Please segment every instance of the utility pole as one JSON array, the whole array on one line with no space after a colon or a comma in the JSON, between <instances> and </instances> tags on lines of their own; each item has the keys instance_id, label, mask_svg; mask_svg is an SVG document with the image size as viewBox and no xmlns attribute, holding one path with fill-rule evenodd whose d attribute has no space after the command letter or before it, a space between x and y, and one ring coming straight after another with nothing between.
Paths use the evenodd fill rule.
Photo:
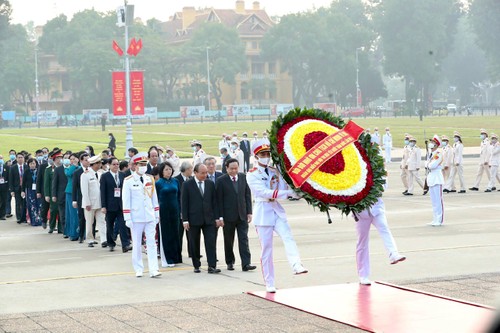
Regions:
<instances>
[{"instance_id":1,"label":"utility pole","mask_svg":"<svg viewBox=\"0 0 500 333\"><path fill-rule=\"evenodd\" d=\"M209 53L209 49L210 49L207 45L206 49L206 53L207 71L207 86L208 90L207 94L208 104L208 111L212 110L211 109L211 96L210 77L210 72Z\"/></svg>"}]
</instances>

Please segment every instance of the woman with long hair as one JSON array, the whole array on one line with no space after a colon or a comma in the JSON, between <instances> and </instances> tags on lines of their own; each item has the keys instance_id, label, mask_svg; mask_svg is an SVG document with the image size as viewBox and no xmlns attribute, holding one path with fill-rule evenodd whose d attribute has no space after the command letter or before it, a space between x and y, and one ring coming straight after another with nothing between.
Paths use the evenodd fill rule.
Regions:
<instances>
[{"instance_id":1,"label":"woman with long hair","mask_svg":"<svg viewBox=\"0 0 500 333\"><path fill-rule=\"evenodd\" d=\"M36 189L36 183L38 175L38 168L37 159L30 157L27 162L29 169L23 174L21 195L26 201L26 206L28 213L31 226L42 226L42 218L40 213L42 206L42 199L37 198Z\"/></svg>"}]
</instances>

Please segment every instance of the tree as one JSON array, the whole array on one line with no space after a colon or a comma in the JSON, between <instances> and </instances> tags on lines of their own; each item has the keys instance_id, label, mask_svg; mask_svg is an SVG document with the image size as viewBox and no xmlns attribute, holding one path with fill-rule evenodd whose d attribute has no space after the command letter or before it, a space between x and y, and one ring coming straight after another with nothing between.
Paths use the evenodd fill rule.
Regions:
<instances>
[{"instance_id":1,"label":"tree","mask_svg":"<svg viewBox=\"0 0 500 333\"><path fill-rule=\"evenodd\" d=\"M11 13L12 13L12 9L9 1L7 0L0 0L0 39L4 38L7 34L6 33L9 25Z\"/></svg>"},{"instance_id":2,"label":"tree","mask_svg":"<svg viewBox=\"0 0 500 333\"><path fill-rule=\"evenodd\" d=\"M188 41L184 50L189 60L189 69L188 73L192 76L208 76L207 69L207 48L208 50L208 66L210 70L210 84L212 97L216 99L218 110L222 109L221 95L222 95L221 85L223 82L229 84L234 84L236 75L246 70L246 65L245 48L236 30L228 28L221 24L217 23L206 23L195 31L191 39Z\"/></svg>"},{"instance_id":3,"label":"tree","mask_svg":"<svg viewBox=\"0 0 500 333\"><path fill-rule=\"evenodd\" d=\"M411 97L415 98L422 89L422 100L427 102L431 85L439 81L441 63L450 51L453 38L460 13L460 8L455 0L385 0L383 1L371 1L375 5L374 14L374 23L380 35L384 58L384 70L387 75L404 77L406 81L406 88L407 102L411 103Z\"/></svg>"},{"instance_id":4,"label":"tree","mask_svg":"<svg viewBox=\"0 0 500 333\"><path fill-rule=\"evenodd\" d=\"M470 15L473 27L476 34L478 44L484 51L489 62L490 76L493 80L500 80L500 59L498 55L500 54L500 44L498 41L498 34L500 30L500 23L498 19L500 16L500 2L496 0L476 0L472 2L470 10Z\"/></svg>"}]
</instances>

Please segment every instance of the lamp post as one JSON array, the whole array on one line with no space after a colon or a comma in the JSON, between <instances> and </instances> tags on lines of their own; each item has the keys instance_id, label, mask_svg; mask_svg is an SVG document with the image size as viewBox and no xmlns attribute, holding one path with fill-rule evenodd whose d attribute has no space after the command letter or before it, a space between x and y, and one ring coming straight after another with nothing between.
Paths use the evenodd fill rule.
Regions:
<instances>
[{"instance_id":1,"label":"lamp post","mask_svg":"<svg viewBox=\"0 0 500 333\"><path fill-rule=\"evenodd\" d=\"M207 93L208 107L208 111L212 110L211 109L211 96L210 77L210 70L209 55L209 51L210 47L207 46L206 49L206 54L207 72Z\"/></svg>"},{"instance_id":2,"label":"lamp post","mask_svg":"<svg viewBox=\"0 0 500 333\"><path fill-rule=\"evenodd\" d=\"M35 45L35 95L36 107L37 123L39 120L39 110L40 112L39 105L39 90L38 71L38 57L37 44L37 40L36 38Z\"/></svg>"},{"instance_id":3,"label":"lamp post","mask_svg":"<svg viewBox=\"0 0 500 333\"><path fill-rule=\"evenodd\" d=\"M356 108L359 109L360 105L360 96L359 77L359 66L358 51L364 49L361 47L357 48L356 49L356 53L355 51L356 59Z\"/></svg>"}]
</instances>

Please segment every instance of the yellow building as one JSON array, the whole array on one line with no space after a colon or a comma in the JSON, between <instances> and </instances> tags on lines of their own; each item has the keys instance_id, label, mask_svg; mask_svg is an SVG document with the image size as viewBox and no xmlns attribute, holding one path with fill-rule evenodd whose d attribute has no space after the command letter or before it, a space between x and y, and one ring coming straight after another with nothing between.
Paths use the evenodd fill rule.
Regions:
<instances>
[{"instance_id":1,"label":"yellow building","mask_svg":"<svg viewBox=\"0 0 500 333\"><path fill-rule=\"evenodd\" d=\"M192 7L184 7L182 12L178 12L161 25L168 44L181 44L187 41L201 24L208 22L218 22L230 28L236 29L245 46L245 51L247 58L247 72L238 74L234 85L222 84L222 103L226 105L239 104L266 105L276 103L293 103L292 92L292 81L289 75L281 70L279 61L271 62L264 61L261 57L260 43L266 33L275 23L268 15L265 10L261 9L258 1L254 1L251 9L245 9L245 1L237 0L234 9L216 9L212 8L202 9L196 9ZM189 78L180 80L179 86L185 83ZM211 101L212 108L216 108L215 100Z\"/></svg>"}]
</instances>

